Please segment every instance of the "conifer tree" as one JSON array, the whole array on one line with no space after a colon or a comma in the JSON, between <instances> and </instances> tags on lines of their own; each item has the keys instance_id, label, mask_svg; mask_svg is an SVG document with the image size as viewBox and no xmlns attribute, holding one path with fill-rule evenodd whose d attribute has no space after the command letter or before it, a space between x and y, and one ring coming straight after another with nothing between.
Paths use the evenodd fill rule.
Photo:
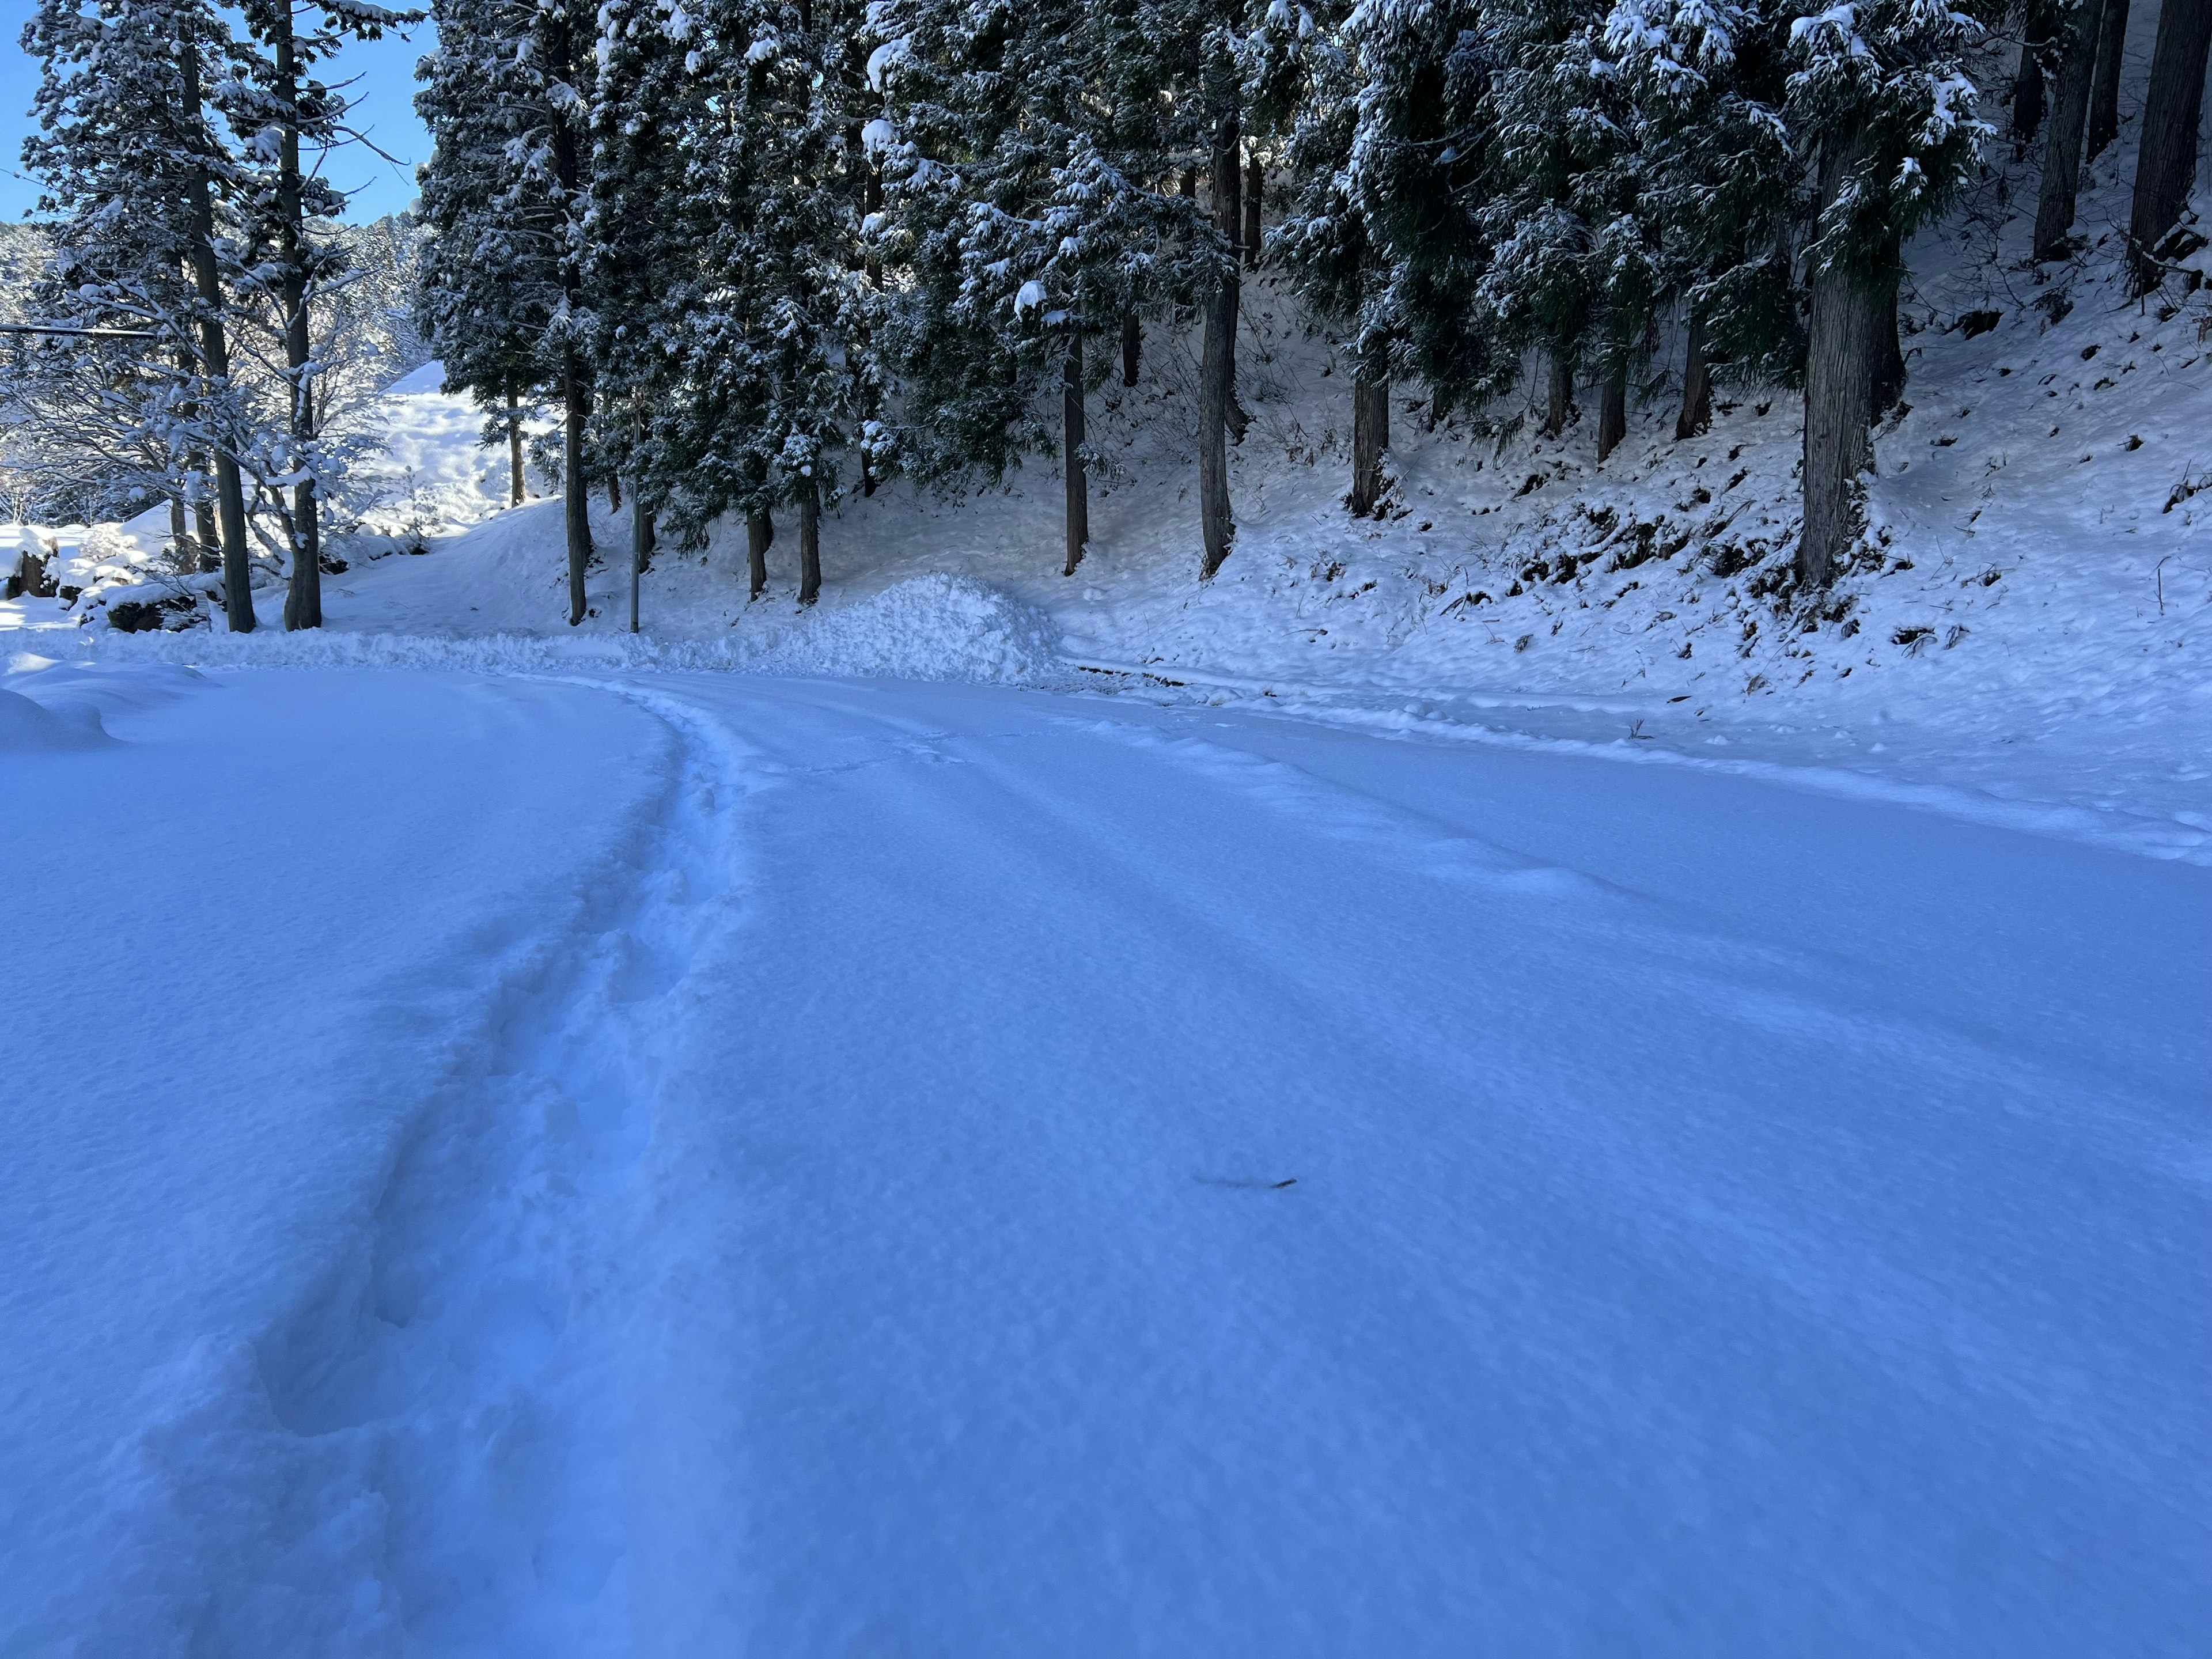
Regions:
<instances>
[{"instance_id":1,"label":"conifer tree","mask_svg":"<svg viewBox=\"0 0 2212 1659\"><path fill-rule=\"evenodd\" d=\"M112 428L95 441L112 454L131 450L148 471L159 465L168 491L197 503L204 499L198 467L212 469L227 617L234 632L255 627L240 456L254 445L252 416L230 370L231 311L217 216L237 179L237 164L216 129L204 89L211 74L228 77L234 46L226 26L202 0L104 0L87 9L69 0L45 0L22 36L25 51L42 63L36 106L40 131L25 143L25 161L46 185L45 206L58 216L46 296L57 316L82 324L154 333L118 374L111 349L83 343L56 342L40 350L47 374L88 369L110 391L94 408Z\"/></svg>"},{"instance_id":2,"label":"conifer tree","mask_svg":"<svg viewBox=\"0 0 2212 1659\"><path fill-rule=\"evenodd\" d=\"M2118 135L2120 87L2130 0L2103 0L2099 10L2095 73L2091 98L2084 154L2087 159L2093 161Z\"/></svg>"},{"instance_id":3,"label":"conifer tree","mask_svg":"<svg viewBox=\"0 0 2212 1659\"><path fill-rule=\"evenodd\" d=\"M888 458L879 413L884 388L872 341L875 302L860 233L874 175L861 137L866 82L861 10L848 0L711 0L686 13L684 71L701 85L681 143L690 289L664 301L671 368L684 391L653 428L672 516L684 526L701 526L732 509L747 514L756 593L763 583L771 512L788 507L797 518L801 604L812 604L821 587L819 523L855 474Z\"/></svg>"},{"instance_id":4,"label":"conifer tree","mask_svg":"<svg viewBox=\"0 0 2212 1659\"><path fill-rule=\"evenodd\" d=\"M1620 435L1628 363L1644 337L1657 289L1656 251L1636 209L1641 192L1633 121L1623 81L1607 58L1602 15L1592 0L1492 0L1486 9L1486 38L1497 63L1498 187L1486 209L1496 251L1484 292L1510 337L1541 351L1550 368L1544 432L1557 436L1569 416L1577 368L1585 356L1595 358L1604 396L1598 440L1601 459Z\"/></svg>"},{"instance_id":5,"label":"conifer tree","mask_svg":"<svg viewBox=\"0 0 2212 1659\"><path fill-rule=\"evenodd\" d=\"M1978 94L1965 61L1979 30L1966 15L1917 0L1863 0L1859 5L1799 18L1790 29L1794 70L1788 84L1786 113L1796 143L1811 166L1817 210L1814 239L1805 252L1811 298L1806 378L1804 518L1796 568L1803 587L1823 588L1858 532L1856 479L1873 458L1869 434L1876 346L1895 298L1903 241L1943 208L1967 182L1988 129L1976 114Z\"/></svg>"},{"instance_id":6,"label":"conifer tree","mask_svg":"<svg viewBox=\"0 0 2212 1659\"><path fill-rule=\"evenodd\" d=\"M586 426L590 416L589 324L582 310L593 11L578 0L434 0L440 46L422 60L417 107L436 145L421 175L424 220L433 233L424 261L418 324L446 366L447 384L514 420L510 401L525 388L554 387L562 412L570 623L580 623L586 612L585 574L592 555L586 491Z\"/></svg>"},{"instance_id":7,"label":"conifer tree","mask_svg":"<svg viewBox=\"0 0 2212 1659\"><path fill-rule=\"evenodd\" d=\"M1717 363L1770 384L1796 379L1802 349L1789 260L1778 248L1800 205L1800 171L1784 120L1787 14L1774 0L1619 0L1607 22L1607 37L1634 101L1643 183L1639 212L1656 234L1660 285L1681 301L1686 313L1681 400L1674 430L1679 441L1705 430L1711 419L1712 374Z\"/></svg>"},{"instance_id":8,"label":"conifer tree","mask_svg":"<svg viewBox=\"0 0 2212 1659\"><path fill-rule=\"evenodd\" d=\"M707 82L692 71L694 27L688 15L647 0L605 0L601 7L593 99L590 204L586 221L585 291L592 326L593 378L599 398L600 447L612 471L629 479L631 629L637 631L640 580L658 539L656 520L681 484L688 458L668 448L660 428L660 413L684 395L676 340L680 310L698 299L691 249L696 228L686 188L684 147L688 136L711 119Z\"/></svg>"},{"instance_id":9,"label":"conifer tree","mask_svg":"<svg viewBox=\"0 0 2212 1659\"><path fill-rule=\"evenodd\" d=\"M886 115L867 134L884 155L887 203L880 246L910 277L886 313L890 343L902 380L907 466L919 477L1000 477L1024 453L1054 447L1036 411L1042 395L1057 391L1066 495L1063 574L1073 574L1089 531L1085 390L1103 363L1085 352L1090 342L1188 295L1199 273L1188 250L1206 245L1191 204L1163 185L1153 98L1113 76L1110 36L1085 0L975 6L960 0L894 0L876 9L873 27L886 39L875 55L872 78L887 94Z\"/></svg>"},{"instance_id":10,"label":"conifer tree","mask_svg":"<svg viewBox=\"0 0 2212 1659\"><path fill-rule=\"evenodd\" d=\"M2050 106L2033 240L2033 257L2040 262L2064 257L2075 216L2083 156L2083 144L2093 85L2101 6L2100 0L2060 0L2054 44L2057 64Z\"/></svg>"},{"instance_id":11,"label":"conifer tree","mask_svg":"<svg viewBox=\"0 0 2212 1659\"><path fill-rule=\"evenodd\" d=\"M2158 252L2179 216L2197 168L2208 54L2212 52L2212 0L2168 0L2161 6L2142 116L2130 225L2130 283L2138 296L2156 287L2165 273Z\"/></svg>"}]
</instances>

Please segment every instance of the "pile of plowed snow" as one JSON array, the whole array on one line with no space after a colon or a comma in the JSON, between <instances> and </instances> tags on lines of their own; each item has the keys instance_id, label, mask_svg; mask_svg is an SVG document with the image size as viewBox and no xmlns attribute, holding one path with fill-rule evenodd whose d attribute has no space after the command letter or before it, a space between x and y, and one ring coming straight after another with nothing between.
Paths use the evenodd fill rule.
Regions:
<instances>
[{"instance_id":1,"label":"pile of plowed snow","mask_svg":"<svg viewBox=\"0 0 2212 1659\"><path fill-rule=\"evenodd\" d=\"M862 677L1030 684L1058 684L1066 677L1054 629L1041 612L995 588L963 577L938 574L909 580L845 605L770 619L720 639L669 641L623 634L438 635L324 630L287 634L273 629L243 636L206 631L134 634L91 629L70 639L72 647L93 646L102 660L179 662L206 666L419 666L515 672L570 672L593 666L629 669L732 670L778 675Z\"/></svg>"}]
</instances>

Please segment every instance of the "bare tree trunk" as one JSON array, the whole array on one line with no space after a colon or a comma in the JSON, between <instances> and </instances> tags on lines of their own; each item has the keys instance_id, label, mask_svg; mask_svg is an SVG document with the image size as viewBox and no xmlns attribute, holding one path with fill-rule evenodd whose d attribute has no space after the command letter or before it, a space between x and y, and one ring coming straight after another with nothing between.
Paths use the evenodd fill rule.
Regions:
<instances>
[{"instance_id":1,"label":"bare tree trunk","mask_svg":"<svg viewBox=\"0 0 2212 1659\"><path fill-rule=\"evenodd\" d=\"M1557 437L1563 432L1573 410L1572 397L1575 368L1573 361L1562 351L1549 354L1548 397L1547 417L1540 430L1543 436Z\"/></svg>"},{"instance_id":2,"label":"bare tree trunk","mask_svg":"<svg viewBox=\"0 0 2212 1659\"><path fill-rule=\"evenodd\" d=\"M1858 533L1856 480L1873 459L1869 428L1875 341L1886 310L1883 283L1832 264L1812 273L1804 435L1803 524L1797 558L1798 580L1806 589L1825 588ZM1863 154L1863 138L1829 159L1822 169L1822 203L1830 203Z\"/></svg>"},{"instance_id":3,"label":"bare tree trunk","mask_svg":"<svg viewBox=\"0 0 2212 1659\"><path fill-rule=\"evenodd\" d=\"M820 589L822 577L819 549L819 488L812 479L804 481L799 501L800 586L798 599L801 606L815 604Z\"/></svg>"},{"instance_id":4,"label":"bare tree trunk","mask_svg":"<svg viewBox=\"0 0 2212 1659\"><path fill-rule=\"evenodd\" d=\"M520 506L524 502L526 491L523 435L519 407L519 394L511 386L507 393L507 439L510 465L510 505Z\"/></svg>"},{"instance_id":5,"label":"bare tree trunk","mask_svg":"<svg viewBox=\"0 0 2212 1659\"><path fill-rule=\"evenodd\" d=\"M1121 375L1124 386L1133 387L1138 384L1141 357L1141 326L1138 314L1133 310L1123 314L1121 328Z\"/></svg>"},{"instance_id":6,"label":"bare tree trunk","mask_svg":"<svg viewBox=\"0 0 2212 1659\"><path fill-rule=\"evenodd\" d=\"M2011 131L2016 151L2023 155L2040 129L2045 102L2044 52L2054 35L2056 0L2027 0L2022 49L2014 86Z\"/></svg>"},{"instance_id":7,"label":"bare tree trunk","mask_svg":"<svg viewBox=\"0 0 2212 1659\"><path fill-rule=\"evenodd\" d=\"M1088 538L1087 473L1079 451L1085 440L1085 390L1081 333L1072 331L1064 363L1063 385L1064 465L1066 489L1064 575L1073 575L1082 559Z\"/></svg>"},{"instance_id":8,"label":"bare tree trunk","mask_svg":"<svg viewBox=\"0 0 2212 1659\"><path fill-rule=\"evenodd\" d=\"M1711 385L1710 369L1705 349L1705 327L1702 317L1692 310L1687 325L1682 400L1674 434L1678 443L1710 429L1711 415Z\"/></svg>"},{"instance_id":9,"label":"bare tree trunk","mask_svg":"<svg viewBox=\"0 0 2212 1659\"><path fill-rule=\"evenodd\" d=\"M1889 281L1883 313L1877 321L1870 348L1869 422L1874 422L1896 406L1901 397L1906 380L1906 367L1901 347L1899 313L1899 285L1893 275ZM1891 252L1888 263L1893 267L1901 257L1901 248Z\"/></svg>"},{"instance_id":10,"label":"bare tree trunk","mask_svg":"<svg viewBox=\"0 0 2212 1659\"><path fill-rule=\"evenodd\" d=\"M750 586L749 600L762 598L768 586L767 553L774 540L775 532L772 516L765 510L753 510L747 514L748 566Z\"/></svg>"},{"instance_id":11,"label":"bare tree trunk","mask_svg":"<svg viewBox=\"0 0 2212 1659\"><path fill-rule=\"evenodd\" d=\"M2160 9L2149 81L2142 111L2130 232L2132 291L2140 295L2156 287L2163 274L2154 252L2178 221L2195 175L2208 50L2212 45L2212 0L2166 0Z\"/></svg>"},{"instance_id":12,"label":"bare tree trunk","mask_svg":"<svg viewBox=\"0 0 2212 1659\"><path fill-rule=\"evenodd\" d=\"M188 531L188 518L185 502L181 494L172 494L169 498L170 529L173 559L180 574L195 572L199 565L198 548Z\"/></svg>"},{"instance_id":13,"label":"bare tree trunk","mask_svg":"<svg viewBox=\"0 0 2212 1659\"><path fill-rule=\"evenodd\" d=\"M591 411L586 365L572 336L562 344L562 381L563 408L563 495L568 574L571 627L580 625L587 615L586 573L593 549L588 514L588 483L585 470L585 428ZM550 125L556 176L565 203L574 204L581 186L580 161L574 132L566 112L556 111ZM554 6L539 13L541 26L547 29L546 54L554 74L566 76L580 66L565 10ZM581 307L581 274L573 260L564 260L562 270L562 288L571 314Z\"/></svg>"},{"instance_id":14,"label":"bare tree trunk","mask_svg":"<svg viewBox=\"0 0 2212 1659\"><path fill-rule=\"evenodd\" d=\"M1626 435L1626 368L1623 366L1607 372L1601 383L1600 412L1596 440L1598 462L1604 462Z\"/></svg>"},{"instance_id":15,"label":"bare tree trunk","mask_svg":"<svg viewBox=\"0 0 2212 1659\"><path fill-rule=\"evenodd\" d=\"M1383 458L1389 444L1389 381L1355 378L1353 387L1353 474L1350 507L1354 516L1366 516L1375 512L1383 489Z\"/></svg>"},{"instance_id":16,"label":"bare tree trunk","mask_svg":"<svg viewBox=\"0 0 2212 1659\"><path fill-rule=\"evenodd\" d=\"M1260 262L1263 236L1262 203L1265 172L1262 163L1255 152L1249 155L1246 162L1243 196L1244 263L1247 268L1256 268Z\"/></svg>"},{"instance_id":17,"label":"bare tree trunk","mask_svg":"<svg viewBox=\"0 0 2212 1659\"><path fill-rule=\"evenodd\" d=\"M618 476L611 471L607 476L606 482L608 500L611 512L618 513L622 510L623 498Z\"/></svg>"},{"instance_id":18,"label":"bare tree trunk","mask_svg":"<svg viewBox=\"0 0 2212 1659\"><path fill-rule=\"evenodd\" d=\"M629 631L635 635L640 631L641 576L649 562L655 543L654 519L638 491L632 489L632 526L629 605Z\"/></svg>"},{"instance_id":19,"label":"bare tree trunk","mask_svg":"<svg viewBox=\"0 0 2212 1659\"><path fill-rule=\"evenodd\" d=\"M2095 73L2090 100L2085 154L2093 161L2118 136L2119 90L2130 0L2104 0L2098 31Z\"/></svg>"},{"instance_id":20,"label":"bare tree trunk","mask_svg":"<svg viewBox=\"0 0 2212 1659\"><path fill-rule=\"evenodd\" d=\"M277 194L288 373L290 386L292 434L303 446L312 442L316 431L303 223L300 145L296 116L297 66L289 4L270 9L276 99L289 119L281 130ZM291 562L283 621L288 631L321 627L319 526L316 488L311 478L294 485Z\"/></svg>"},{"instance_id":21,"label":"bare tree trunk","mask_svg":"<svg viewBox=\"0 0 2212 1659\"><path fill-rule=\"evenodd\" d=\"M2098 27L2092 0L2085 0L2060 33L2061 55L2051 108L2033 243L2033 258L2043 261L2064 258L2075 214L2081 167L2084 131L2094 68Z\"/></svg>"},{"instance_id":22,"label":"bare tree trunk","mask_svg":"<svg viewBox=\"0 0 2212 1659\"><path fill-rule=\"evenodd\" d=\"M213 246L214 227L211 185L204 166L195 169L190 188L192 228L191 265L200 313L200 367L210 383L227 386L231 371L222 319L223 297ZM231 632L249 634L258 626L252 598L243 491L236 458L219 443L213 453L226 617ZM198 47L187 40L181 51L188 118L197 123L201 109Z\"/></svg>"},{"instance_id":23,"label":"bare tree trunk","mask_svg":"<svg viewBox=\"0 0 2212 1659\"><path fill-rule=\"evenodd\" d=\"M209 500L203 498L194 504L195 539L199 550L198 570L204 574L221 568L220 539L215 508Z\"/></svg>"},{"instance_id":24,"label":"bare tree trunk","mask_svg":"<svg viewBox=\"0 0 2212 1659\"><path fill-rule=\"evenodd\" d=\"M584 427L589 413L579 356L573 345L563 345L562 371L564 422L563 442L563 487L571 626L580 625L587 613L586 571L592 548L588 517L587 481L585 477Z\"/></svg>"},{"instance_id":25,"label":"bare tree trunk","mask_svg":"<svg viewBox=\"0 0 2212 1659\"><path fill-rule=\"evenodd\" d=\"M1202 541L1201 579L1210 579L1229 555L1235 532L1231 511L1226 467L1229 408L1235 393L1234 338L1239 306L1239 281L1232 256L1222 272L1206 319L1199 416L1199 464ZM1232 104L1221 112L1216 128L1212 155L1212 219L1224 240L1234 246L1240 220L1239 118Z\"/></svg>"}]
</instances>

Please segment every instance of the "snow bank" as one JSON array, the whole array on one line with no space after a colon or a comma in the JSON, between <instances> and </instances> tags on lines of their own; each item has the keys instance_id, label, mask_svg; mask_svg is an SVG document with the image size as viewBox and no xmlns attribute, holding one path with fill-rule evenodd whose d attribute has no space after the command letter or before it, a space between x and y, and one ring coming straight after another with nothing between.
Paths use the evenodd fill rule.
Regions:
<instances>
[{"instance_id":1,"label":"snow bank","mask_svg":"<svg viewBox=\"0 0 2212 1659\"><path fill-rule=\"evenodd\" d=\"M98 746L109 741L96 709L82 704L65 703L50 708L14 691L0 689L0 752L77 749Z\"/></svg>"},{"instance_id":2,"label":"snow bank","mask_svg":"<svg viewBox=\"0 0 2212 1659\"><path fill-rule=\"evenodd\" d=\"M915 578L840 608L806 613L723 641L660 641L647 635L597 634L542 636L505 633L471 637L436 637L400 633L284 632L271 629L247 636L208 632L126 634L88 629L69 641L103 662L187 663L208 667L420 666L495 672L571 672L582 665L628 669L718 670L782 675L860 677L1024 684L1060 684L1068 678L1055 632L1041 612L995 588L964 577L938 574ZM39 641L52 648L50 632Z\"/></svg>"}]
</instances>

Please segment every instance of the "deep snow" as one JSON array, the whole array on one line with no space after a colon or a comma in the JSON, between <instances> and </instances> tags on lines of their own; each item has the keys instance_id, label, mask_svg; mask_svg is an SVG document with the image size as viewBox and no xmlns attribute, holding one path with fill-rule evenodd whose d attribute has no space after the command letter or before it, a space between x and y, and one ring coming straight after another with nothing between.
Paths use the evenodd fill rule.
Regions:
<instances>
[{"instance_id":1,"label":"deep snow","mask_svg":"<svg viewBox=\"0 0 2212 1659\"><path fill-rule=\"evenodd\" d=\"M1247 713L1005 689L675 674L31 667L9 690L99 714L110 740L5 755L17 1024L5 1073L0 1650L32 1653L1686 1653L2182 1654L2205 1629L2212 1276L2204 1236L2212 878L2203 869L1696 771L1365 737Z\"/></svg>"},{"instance_id":2,"label":"deep snow","mask_svg":"<svg viewBox=\"0 0 2212 1659\"><path fill-rule=\"evenodd\" d=\"M1583 426L1559 442L1398 410L1388 514L1348 518L1344 382L1267 272L1248 284L1237 550L1212 585L1194 581L1188 341L1150 338L1144 384L1096 394L1092 437L1123 459L1094 494L1091 556L1063 580L1053 469L956 503L891 487L830 520L823 605L798 611L785 545L768 603L744 604L741 537L659 554L633 639L614 562L593 571L592 617L565 627L557 502L505 508L504 457L430 368L392 389L379 505L326 588L329 629L252 635L111 629L113 605L163 597L158 514L130 526L14 528L80 595L0 603L0 867L10 873L0 1144L0 1655L1190 1654L2184 1655L2212 1627L2212 565L2203 550L2212 288L2138 307L2115 284L2126 133L2084 191L2081 258L2027 270L2017 164L1913 260L1911 406L1879 434L1868 552L1818 610L1773 588L1788 550L1800 428L1787 394L1731 397L1708 435L1676 445L1662 384L1603 468Z\"/></svg>"}]
</instances>

